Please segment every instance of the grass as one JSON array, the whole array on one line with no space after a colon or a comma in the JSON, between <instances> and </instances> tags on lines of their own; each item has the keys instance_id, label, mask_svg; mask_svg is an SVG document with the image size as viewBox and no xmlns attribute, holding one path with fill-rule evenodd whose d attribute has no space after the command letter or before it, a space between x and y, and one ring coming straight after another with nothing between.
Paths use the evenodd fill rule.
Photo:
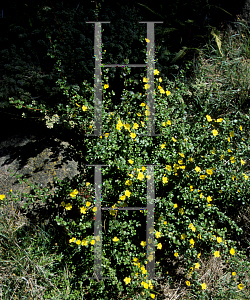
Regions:
<instances>
[{"instance_id":1,"label":"grass","mask_svg":"<svg viewBox=\"0 0 250 300\"><path fill-rule=\"evenodd\" d=\"M35 221L31 222L25 213L14 203L1 207L0 224L0 300L23 299L93 299L81 279L76 263L79 258L75 252L67 247L68 243L63 228L52 222L47 225ZM195 115L209 113L218 117L234 114L238 111L245 112L249 110L250 54L249 39L249 33L244 21L238 22L238 27L235 31L222 33L219 37L221 41L221 53L213 38L202 50L189 78L182 78L187 90L182 100L192 108ZM172 271L173 280L165 279L160 280L154 291L160 299L170 300L179 299L233 299L237 300L250 299L250 292L249 287L250 283L249 270L244 266L249 259L250 237L250 211L248 205L238 211L234 219L244 230L245 234L241 238L239 245L248 252L246 257L239 257L232 266L221 258L215 258L212 253L208 260L201 259L197 271L196 280L201 283L206 282L207 286L206 295L188 288L187 284L188 278L183 272L183 257L166 261ZM116 299L128 299L126 294L119 294ZM244 282L245 288L241 291L237 286L240 282ZM133 299L138 299L139 292L135 292ZM234 277L233 272L237 273Z\"/></svg>"}]
</instances>

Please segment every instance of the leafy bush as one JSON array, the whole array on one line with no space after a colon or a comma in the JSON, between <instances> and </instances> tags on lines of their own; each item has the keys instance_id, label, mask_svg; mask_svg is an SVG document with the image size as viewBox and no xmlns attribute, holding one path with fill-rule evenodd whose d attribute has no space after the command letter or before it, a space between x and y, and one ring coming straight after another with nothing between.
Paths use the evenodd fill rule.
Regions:
<instances>
[{"instance_id":1,"label":"leafy bush","mask_svg":"<svg viewBox=\"0 0 250 300\"><path fill-rule=\"evenodd\" d=\"M173 276L174 271L170 271L166 258L170 258L183 266L183 276L189 276L190 288L203 298L209 286L204 282L198 282L195 268L199 269L200 259L208 258L211 253L216 257L222 257L230 265L228 272L243 252L235 241L235 236L242 236L243 232L236 222L236 212L241 211L242 206L249 205L249 176L247 167L249 159L249 115L240 113L222 118L217 115L202 115L192 116L182 96L187 88L178 81L171 82L166 78L160 78L155 69L155 83L156 133L163 133L157 137L138 136L145 133L149 110L146 104L146 95L123 90L124 102L116 106L116 111L109 113L108 108L110 102L111 88L109 84L108 70L104 70L103 83L103 136L85 138L83 130L88 134L93 133L93 99L87 102L77 95L71 96L65 82L60 81L60 87L78 108L74 110L69 106L66 110L74 112L76 127L79 131L78 138L72 141L72 151L82 164L104 164L109 166L102 168L102 207L112 207L112 210L102 212L103 240L102 256L103 276L112 279L100 282L83 278L93 276L94 250L95 237L93 236L95 205L93 166L87 173L88 183L85 176L80 176L72 183L64 181L51 199L59 209L55 219L58 225L63 226L67 233L69 246L74 252L73 264L77 264L78 273L83 273L82 281L87 285L88 292L94 299L105 299L113 295L121 295L125 291L131 296L138 292L138 299L144 299L152 294L157 298L157 282L153 280L149 281L145 278L147 259L145 251L146 247L146 211L116 211L116 207L145 207L147 202L147 164L154 165L154 181L156 193L154 217L155 221L156 277ZM147 90L147 79L142 76L141 82Z\"/></svg>"}]
</instances>

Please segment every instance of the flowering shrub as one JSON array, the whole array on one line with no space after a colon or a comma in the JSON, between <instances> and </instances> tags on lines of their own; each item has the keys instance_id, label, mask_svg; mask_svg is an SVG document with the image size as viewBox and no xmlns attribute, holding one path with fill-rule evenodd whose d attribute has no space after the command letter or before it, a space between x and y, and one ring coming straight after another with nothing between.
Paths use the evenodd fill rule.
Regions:
<instances>
[{"instance_id":1,"label":"flowering shrub","mask_svg":"<svg viewBox=\"0 0 250 300\"><path fill-rule=\"evenodd\" d=\"M222 115L218 112L211 115L212 108L208 103L201 112L186 104L184 97L189 94L187 87L177 77L174 82L162 76L158 70L154 70L155 131L158 136L146 136L149 111L146 99L148 80L142 71L139 83L145 88L143 93L135 92L133 87L137 84L128 78L132 69L124 67L124 80L127 84L122 94L122 102L114 107L110 97L115 93L110 83L110 69L103 69L102 81L103 91L102 135L98 137L85 135L94 133L94 89L87 81L83 82L85 96L79 96L77 86L68 85L66 77L57 81L58 87L68 100L67 105L59 104L56 109L45 115L46 123L49 128L61 123L75 133L69 152L86 168L86 174L81 173L72 181L54 179L58 187L54 195L42 194L43 201L52 200L52 207L59 207L55 219L58 225L63 227L66 233L67 247L72 259L72 270L77 265L87 292L91 299L110 299L110 295L121 297L122 293L132 296L136 295L136 299L161 298L157 279L148 280L146 266L148 262L146 255L146 210L119 210L119 207L147 207L147 191L148 165L154 165L153 177L155 189L154 228L150 228L155 237L155 272L158 279L164 277L171 282L175 273L168 263L168 259L181 265L183 269L182 277L187 288L191 290L201 299L208 297L212 287L210 282L198 280L199 271L204 261L210 257L227 262L227 271L232 273L230 288L244 291L247 284L241 281L235 282L235 271L240 261L244 260L244 252L235 240L243 238L243 230L237 223L237 216L244 207L249 205L249 173L248 169L249 153L249 115L240 112ZM112 209L102 211L102 268L104 280L89 279L93 274L95 242L101 237L93 235L96 214L94 168L89 165L106 165L101 168L102 178L102 207ZM58 59L57 68L60 73L61 63ZM0 195L1 201L5 201L5 195Z\"/></svg>"},{"instance_id":2,"label":"flowering shrub","mask_svg":"<svg viewBox=\"0 0 250 300\"><path fill-rule=\"evenodd\" d=\"M67 182L60 183L61 187L52 198L53 203L60 206L56 219L57 225L63 225L67 233L68 246L83 259L77 263L79 268L84 271L82 280L87 283L87 289L93 299L98 299L100 292L105 300L111 290L114 294L125 292L131 296L137 293L140 300L149 297L157 299L157 280L148 280L146 267L147 263L146 252L146 210L136 211L118 211L117 207L145 207L147 202L147 165L154 165L154 181L156 194L154 216L155 224L153 230L155 234L156 277L166 277L169 270L165 258L180 262L185 269L186 285L202 297L209 287L207 282L198 282L197 276L202 260L212 255L216 258L222 257L232 267L231 271L235 271L236 258L241 257L243 253L234 239L235 235L241 236L243 232L236 222L235 213L241 210L242 206L249 205L249 173L246 167L249 159L249 115L240 114L222 117L203 114L192 117L182 99L183 87L178 81L172 82L160 77L159 71L155 69L155 131L163 135L152 137L138 136L146 132L147 117L150 113L146 101L146 95L123 90L124 102L116 107L116 111L109 113L108 108L110 104L109 99L112 89L108 83L108 70L103 70L103 102L102 135L98 137L86 137L81 133L93 134L93 97L88 100L78 96L76 92L71 95L65 81L58 82L62 90L69 98L69 105L66 109L75 123L80 137L72 142L74 151L81 154L81 163L91 165L98 163L108 165L102 168L102 207L112 207L112 210L102 210L102 269L105 284L85 277L93 277L94 253L95 240L100 237L93 235L95 216L95 188L94 177L89 175L88 180L80 176L72 186ZM147 79L142 77L141 82L147 91ZM244 284L238 282L238 288L243 290ZM94 173L93 167L89 167L88 174ZM129 68L125 71L129 74Z\"/></svg>"}]
</instances>

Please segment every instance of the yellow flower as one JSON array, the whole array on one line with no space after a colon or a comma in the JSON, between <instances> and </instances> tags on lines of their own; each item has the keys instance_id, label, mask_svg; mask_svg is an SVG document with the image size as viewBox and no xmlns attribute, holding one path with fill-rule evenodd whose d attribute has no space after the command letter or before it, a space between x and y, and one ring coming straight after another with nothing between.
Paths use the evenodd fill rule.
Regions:
<instances>
[{"instance_id":1,"label":"yellow flower","mask_svg":"<svg viewBox=\"0 0 250 300\"><path fill-rule=\"evenodd\" d=\"M179 205L175 203L174 206L174 208L177 208L178 206Z\"/></svg>"},{"instance_id":2,"label":"yellow flower","mask_svg":"<svg viewBox=\"0 0 250 300\"><path fill-rule=\"evenodd\" d=\"M163 184L168 183L168 178L163 176L162 178Z\"/></svg>"},{"instance_id":3,"label":"yellow flower","mask_svg":"<svg viewBox=\"0 0 250 300\"><path fill-rule=\"evenodd\" d=\"M190 186L190 190L193 191L193 186Z\"/></svg>"},{"instance_id":4,"label":"yellow flower","mask_svg":"<svg viewBox=\"0 0 250 300\"><path fill-rule=\"evenodd\" d=\"M219 251L215 251L214 254L215 257L220 257L220 255Z\"/></svg>"},{"instance_id":5,"label":"yellow flower","mask_svg":"<svg viewBox=\"0 0 250 300\"><path fill-rule=\"evenodd\" d=\"M141 114L139 113L137 113L137 116L141 116Z\"/></svg>"},{"instance_id":6,"label":"yellow flower","mask_svg":"<svg viewBox=\"0 0 250 300\"><path fill-rule=\"evenodd\" d=\"M199 168L198 165L195 169L196 172L201 172L200 166Z\"/></svg>"},{"instance_id":7,"label":"yellow flower","mask_svg":"<svg viewBox=\"0 0 250 300\"><path fill-rule=\"evenodd\" d=\"M233 255L235 254L235 251L232 247L230 250L230 254Z\"/></svg>"},{"instance_id":8,"label":"yellow flower","mask_svg":"<svg viewBox=\"0 0 250 300\"><path fill-rule=\"evenodd\" d=\"M149 84L145 84L144 87L146 90L151 87L150 86Z\"/></svg>"},{"instance_id":9,"label":"yellow flower","mask_svg":"<svg viewBox=\"0 0 250 300\"><path fill-rule=\"evenodd\" d=\"M80 239L79 241L78 239L76 242L77 245L80 245L81 243Z\"/></svg>"},{"instance_id":10,"label":"yellow flower","mask_svg":"<svg viewBox=\"0 0 250 300\"><path fill-rule=\"evenodd\" d=\"M162 88L159 84L158 89L162 89Z\"/></svg>"},{"instance_id":11,"label":"yellow flower","mask_svg":"<svg viewBox=\"0 0 250 300\"><path fill-rule=\"evenodd\" d=\"M179 159L178 162L179 165L183 164L183 160L181 159Z\"/></svg>"},{"instance_id":12,"label":"yellow flower","mask_svg":"<svg viewBox=\"0 0 250 300\"><path fill-rule=\"evenodd\" d=\"M130 180L126 180L125 185L131 185L132 183L132 181Z\"/></svg>"},{"instance_id":13,"label":"yellow flower","mask_svg":"<svg viewBox=\"0 0 250 300\"><path fill-rule=\"evenodd\" d=\"M146 169L143 165L142 170L143 171L147 170Z\"/></svg>"},{"instance_id":14,"label":"yellow flower","mask_svg":"<svg viewBox=\"0 0 250 300\"><path fill-rule=\"evenodd\" d=\"M216 238L218 243L221 243L222 242L222 238L220 237L218 237Z\"/></svg>"},{"instance_id":15,"label":"yellow flower","mask_svg":"<svg viewBox=\"0 0 250 300\"><path fill-rule=\"evenodd\" d=\"M236 276L236 272L232 272L232 276Z\"/></svg>"},{"instance_id":16,"label":"yellow flower","mask_svg":"<svg viewBox=\"0 0 250 300\"><path fill-rule=\"evenodd\" d=\"M185 155L183 153L179 153L180 156L184 158L185 158Z\"/></svg>"},{"instance_id":17,"label":"yellow flower","mask_svg":"<svg viewBox=\"0 0 250 300\"><path fill-rule=\"evenodd\" d=\"M218 135L218 131L214 129L213 131L212 129L213 136L214 136Z\"/></svg>"},{"instance_id":18,"label":"yellow flower","mask_svg":"<svg viewBox=\"0 0 250 300\"><path fill-rule=\"evenodd\" d=\"M93 245L95 244L95 240L91 240L90 244Z\"/></svg>"},{"instance_id":19,"label":"yellow flower","mask_svg":"<svg viewBox=\"0 0 250 300\"><path fill-rule=\"evenodd\" d=\"M159 72L156 68L154 71L154 75L159 75Z\"/></svg>"},{"instance_id":20,"label":"yellow flower","mask_svg":"<svg viewBox=\"0 0 250 300\"><path fill-rule=\"evenodd\" d=\"M177 141L173 136L172 139L174 142L178 142Z\"/></svg>"},{"instance_id":21,"label":"yellow flower","mask_svg":"<svg viewBox=\"0 0 250 300\"><path fill-rule=\"evenodd\" d=\"M104 86L104 90L105 89L109 88L109 84L105 84Z\"/></svg>"},{"instance_id":22,"label":"yellow flower","mask_svg":"<svg viewBox=\"0 0 250 300\"><path fill-rule=\"evenodd\" d=\"M86 186L90 185L90 183L88 182L86 182Z\"/></svg>"},{"instance_id":23,"label":"yellow flower","mask_svg":"<svg viewBox=\"0 0 250 300\"><path fill-rule=\"evenodd\" d=\"M176 251L174 254L175 257L178 257L178 253Z\"/></svg>"},{"instance_id":24,"label":"yellow flower","mask_svg":"<svg viewBox=\"0 0 250 300\"><path fill-rule=\"evenodd\" d=\"M182 208L180 208L178 212L182 215L184 214L184 209Z\"/></svg>"},{"instance_id":25,"label":"yellow flower","mask_svg":"<svg viewBox=\"0 0 250 300\"><path fill-rule=\"evenodd\" d=\"M186 234L181 234L181 240L183 240L188 236Z\"/></svg>"},{"instance_id":26,"label":"yellow flower","mask_svg":"<svg viewBox=\"0 0 250 300\"><path fill-rule=\"evenodd\" d=\"M172 93L170 91L166 91L166 95L168 96Z\"/></svg>"},{"instance_id":27,"label":"yellow flower","mask_svg":"<svg viewBox=\"0 0 250 300\"><path fill-rule=\"evenodd\" d=\"M131 164L135 163L134 162L134 161L130 159L127 161Z\"/></svg>"},{"instance_id":28,"label":"yellow flower","mask_svg":"<svg viewBox=\"0 0 250 300\"><path fill-rule=\"evenodd\" d=\"M190 281L186 281L186 285L188 286L192 285L190 283Z\"/></svg>"},{"instance_id":29,"label":"yellow flower","mask_svg":"<svg viewBox=\"0 0 250 300\"><path fill-rule=\"evenodd\" d=\"M125 284L129 284L131 282L131 278L127 277L126 276L124 280Z\"/></svg>"},{"instance_id":30,"label":"yellow flower","mask_svg":"<svg viewBox=\"0 0 250 300\"><path fill-rule=\"evenodd\" d=\"M87 240L83 240L82 242L82 246L87 246L88 242Z\"/></svg>"},{"instance_id":31,"label":"yellow flower","mask_svg":"<svg viewBox=\"0 0 250 300\"><path fill-rule=\"evenodd\" d=\"M230 137L234 137L235 136L234 131L232 131L229 133Z\"/></svg>"},{"instance_id":32,"label":"yellow flower","mask_svg":"<svg viewBox=\"0 0 250 300\"><path fill-rule=\"evenodd\" d=\"M117 125L116 123L116 128L117 130L121 130L121 129L123 125L123 124L119 118Z\"/></svg>"},{"instance_id":33,"label":"yellow flower","mask_svg":"<svg viewBox=\"0 0 250 300\"><path fill-rule=\"evenodd\" d=\"M196 228L195 227L191 222L188 227L189 228L194 232L196 231Z\"/></svg>"},{"instance_id":34,"label":"yellow flower","mask_svg":"<svg viewBox=\"0 0 250 300\"><path fill-rule=\"evenodd\" d=\"M212 118L208 115L206 115L207 121L210 122L212 121Z\"/></svg>"},{"instance_id":35,"label":"yellow flower","mask_svg":"<svg viewBox=\"0 0 250 300\"><path fill-rule=\"evenodd\" d=\"M126 130L130 130L130 125L128 124L124 124L124 127Z\"/></svg>"},{"instance_id":36,"label":"yellow flower","mask_svg":"<svg viewBox=\"0 0 250 300\"><path fill-rule=\"evenodd\" d=\"M145 106L145 103L142 103L139 105L144 106Z\"/></svg>"},{"instance_id":37,"label":"yellow flower","mask_svg":"<svg viewBox=\"0 0 250 300\"><path fill-rule=\"evenodd\" d=\"M195 269L199 269L200 265L199 263L195 263Z\"/></svg>"},{"instance_id":38,"label":"yellow flower","mask_svg":"<svg viewBox=\"0 0 250 300\"><path fill-rule=\"evenodd\" d=\"M168 165L164 168L167 169L169 171L171 171L171 167L172 166Z\"/></svg>"},{"instance_id":39,"label":"yellow flower","mask_svg":"<svg viewBox=\"0 0 250 300\"><path fill-rule=\"evenodd\" d=\"M155 297L155 295L153 294L151 294L151 298L154 299Z\"/></svg>"},{"instance_id":40,"label":"yellow flower","mask_svg":"<svg viewBox=\"0 0 250 300\"><path fill-rule=\"evenodd\" d=\"M212 200L211 196L208 196L207 198L207 202L211 202Z\"/></svg>"},{"instance_id":41,"label":"yellow flower","mask_svg":"<svg viewBox=\"0 0 250 300\"><path fill-rule=\"evenodd\" d=\"M137 179L142 180L143 180L144 176L145 175L141 172L139 172L138 175Z\"/></svg>"},{"instance_id":42,"label":"yellow flower","mask_svg":"<svg viewBox=\"0 0 250 300\"><path fill-rule=\"evenodd\" d=\"M129 190L126 190L125 192L125 196L130 197L131 193Z\"/></svg>"},{"instance_id":43,"label":"yellow flower","mask_svg":"<svg viewBox=\"0 0 250 300\"><path fill-rule=\"evenodd\" d=\"M247 180L249 176L247 176L247 175L243 173L243 175L245 179L246 180Z\"/></svg>"},{"instance_id":44,"label":"yellow flower","mask_svg":"<svg viewBox=\"0 0 250 300\"><path fill-rule=\"evenodd\" d=\"M69 203L68 202L65 206L66 211L67 210L71 210L72 209L72 205Z\"/></svg>"},{"instance_id":45,"label":"yellow flower","mask_svg":"<svg viewBox=\"0 0 250 300\"><path fill-rule=\"evenodd\" d=\"M230 138L229 137L227 138L228 142L230 142Z\"/></svg>"},{"instance_id":46,"label":"yellow flower","mask_svg":"<svg viewBox=\"0 0 250 300\"><path fill-rule=\"evenodd\" d=\"M193 246L195 242L192 238L190 241L191 246L192 244Z\"/></svg>"},{"instance_id":47,"label":"yellow flower","mask_svg":"<svg viewBox=\"0 0 250 300\"><path fill-rule=\"evenodd\" d=\"M146 283L144 283L144 288L147 289L148 289L149 285Z\"/></svg>"},{"instance_id":48,"label":"yellow flower","mask_svg":"<svg viewBox=\"0 0 250 300\"><path fill-rule=\"evenodd\" d=\"M235 163L236 161L234 157L234 156L230 158L231 162L231 163Z\"/></svg>"},{"instance_id":49,"label":"yellow flower","mask_svg":"<svg viewBox=\"0 0 250 300\"><path fill-rule=\"evenodd\" d=\"M118 242L120 240L116 237L114 237L113 240L114 242Z\"/></svg>"},{"instance_id":50,"label":"yellow flower","mask_svg":"<svg viewBox=\"0 0 250 300\"><path fill-rule=\"evenodd\" d=\"M159 78L159 82L162 82L162 78L160 76Z\"/></svg>"},{"instance_id":51,"label":"yellow flower","mask_svg":"<svg viewBox=\"0 0 250 300\"><path fill-rule=\"evenodd\" d=\"M206 170L207 174L212 175L213 173L214 172L210 169L208 169Z\"/></svg>"},{"instance_id":52,"label":"yellow flower","mask_svg":"<svg viewBox=\"0 0 250 300\"><path fill-rule=\"evenodd\" d=\"M125 200L125 195L121 195L123 196L120 196L120 200Z\"/></svg>"},{"instance_id":53,"label":"yellow flower","mask_svg":"<svg viewBox=\"0 0 250 300\"><path fill-rule=\"evenodd\" d=\"M109 135L109 133L105 133L104 136L107 138Z\"/></svg>"},{"instance_id":54,"label":"yellow flower","mask_svg":"<svg viewBox=\"0 0 250 300\"><path fill-rule=\"evenodd\" d=\"M75 242L76 238L73 237L73 238L69 240L69 243Z\"/></svg>"},{"instance_id":55,"label":"yellow flower","mask_svg":"<svg viewBox=\"0 0 250 300\"><path fill-rule=\"evenodd\" d=\"M167 125L171 125L171 121L169 119L167 122Z\"/></svg>"},{"instance_id":56,"label":"yellow flower","mask_svg":"<svg viewBox=\"0 0 250 300\"><path fill-rule=\"evenodd\" d=\"M167 225L167 221L164 221L164 225Z\"/></svg>"},{"instance_id":57,"label":"yellow flower","mask_svg":"<svg viewBox=\"0 0 250 300\"><path fill-rule=\"evenodd\" d=\"M92 204L88 201L86 203L87 208L88 207Z\"/></svg>"},{"instance_id":58,"label":"yellow flower","mask_svg":"<svg viewBox=\"0 0 250 300\"><path fill-rule=\"evenodd\" d=\"M165 144L162 144L161 147L161 149L164 149L165 148Z\"/></svg>"},{"instance_id":59,"label":"yellow flower","mask_svg":"<svg viewBox=\"0 0 250 300\"><path fill-rule=\"evenodd\" d=\"M197 256L198 260L199 258L201 255L201 254L200 252Z\"/></svg>"},{"instance_id":60,"label":"yellow flower","mask_svg":"<svg viewBox=\"0 0 250 300\"><path fill-rule=\"evenodd\" d=\"M207 286L205 283L202 283L201 286L203 290L206 290Z\"/></svg>"},{"instance_id":61,"label":"yellow flower","mask_svg":"<svg viewBox=\"0 0 250 300\"><path fill-rule=\"evenodd\" d=\"M141 241L140 245L144 247L146 246L146 241Z\"/></svg>"},{"instance_id":62,"label":"yellow flower","mask_svg":"<svg viewBox=\"0 0 250 300\"><path fill-rule=\"evenodd\" d=\"M162 244L160 242L157 246L157 249L162 249Z\"/></svg>"},{"instance_id":63,"label":"yellow flower","mask_svg":"<svg viewBox=\"0 0 250 300\"><path fill-rule=\"evenodd\" d=\"M241 291L244 287L243 284L239 284L238 287Z\"/></svg>"},{"instance_id":64,"label":"yellow flower","mask_svg":"<svg viewBox=\"0 0 250 300\"><path fill-rule=\"evenodd\" d=\"M136 136L136 134L134 133L130 133L131 138L133 138L133 140Z\"/></svg>"},{"instance_id":65,"label":"yellow flower","mask_svg":"<svg viewBox=\"0 0 250 300\"><path fill-rule=\"evenodd\" d=\"M83 111L86 111L87 110L87 106L83 105L82 108Z\"/></svg>"},{"instance_id":66,"label":"yellow flower","mask_svg":"<svg viewBox=\"0 0 250 300\"><path fill-rule=\"evenodd\" d=\"M162 124L165 128L166 124L164 121Z\"/></svg>"},{"instance_id":67,"label":"yellow flower","mask_svg":"<svg viewBox=\"0 0 250 300\"><path fill-rule=\"evenodd\" d=\"M148 79L144 77L143 78L143 82L147 83Z\"/></svg>"},{"instance_id":68,"label":"yellow flower","mask_svg":"<svg viewBox=\"0 0 250 300\"><path fill-rule=\"evenodd\" d=\"M139 127L140 126L136 123L133 124L133 129L138 129Z\"/></svg>"},{"instance_id":69,"label":"yellow flower","mask_svg":"<svg viewBox=\"0 0 250 300\"><path fill-rule=\"evenodd\" d=\"M155 234L156 238L160 238L161 237L161 233L157 231Z\"/></svg>"},{"instance_id":70,"label":"yellow flower","mask_svg":"<svg viewBox=\"0 0 250 300\"><path fill-rule=\"evenodd\" d=\"M206 177L206 175L200 175L200 179L205 179Z\"/></svg>"},{"instance_id":71,"label":"yellow flower","mask_svg":"<svg viewBox=\"0 0 250 300\"><path fill-rule=\"evenodd\" d=\"M217 120L218 124L219 123L223 121L223 120L224 119L220 118L218 119Z\"/></svg>"},{"instance_id":72,"label":"yellow flower","mask_svg":"<svg viewBox=\"0 0 250 300\"><path fill-rule=\"evenodd\" d=\"M246 162L245 161L241 159L241 163L243 166Z\"/></svg>"},{"instance_id":73,"label":"yellow flower","mask_svg":"<svg viewBox=\"0 0 250 300\"><path fill-rule=\"evenodd\" d=\"M83 214L87 214L86 213L87 208L85 208L84 206L80 208L80 212Z\"/></svg>"},{"instance_id":74,"label":"yellow flower","mask_svg":"<svg viewBox=\"0 0 250 300\"><path fill-rule=\"evenodd\" d=\"M70 196L73 198L79 193L76 189L74 191L70 193Z\"/></svg>"},{"instance_id":75,"label":"yellow flower","mask_svg":"<svg viewBox=\"0 0 250 300\"><path fill-rule=\"evenodd\" d=\"M242 132L242 126L240 124L240 129Z\"/></svg>"}]
</instances>

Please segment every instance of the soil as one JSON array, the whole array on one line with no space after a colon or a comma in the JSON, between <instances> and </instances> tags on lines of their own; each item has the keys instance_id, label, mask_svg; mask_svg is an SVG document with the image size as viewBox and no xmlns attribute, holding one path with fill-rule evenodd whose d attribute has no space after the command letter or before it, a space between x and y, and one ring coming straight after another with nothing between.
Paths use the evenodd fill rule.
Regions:
<instances>
[{"instance_id":1,"label":"soil","mask_svg":"<svg viewBox=\"0 0 250 300\"><path fill-rule=\"evenodd\" d=\"M34 118L25 119L18 116L5 110L0 112L0 195L4 194L7 199L10 199L10 196L6 194L12 189L13 195L18 195L17 191L24 193L30 193L33 189L28 185L33 184L37 184L41 187L50 187L52 192L54 191L53 179L55 176L62 180L67 177L70 179L79 174L78 167L78 163L67 154L67 150L70 146L70 139L65 131L65 135L52 129L48 129L43 123ZM11 170L24 179L29 182L20 184L15 176L11 176Z\"/></svg>"}]
</instances>

